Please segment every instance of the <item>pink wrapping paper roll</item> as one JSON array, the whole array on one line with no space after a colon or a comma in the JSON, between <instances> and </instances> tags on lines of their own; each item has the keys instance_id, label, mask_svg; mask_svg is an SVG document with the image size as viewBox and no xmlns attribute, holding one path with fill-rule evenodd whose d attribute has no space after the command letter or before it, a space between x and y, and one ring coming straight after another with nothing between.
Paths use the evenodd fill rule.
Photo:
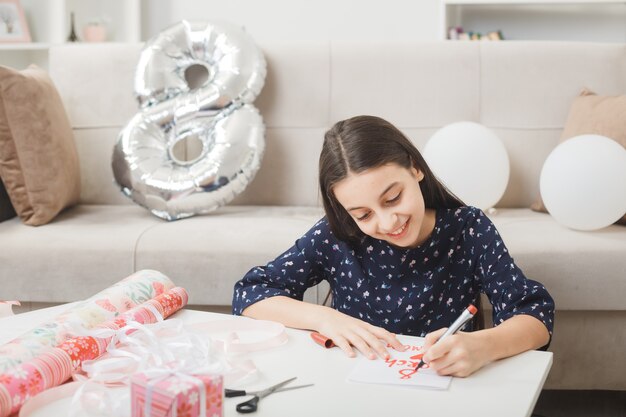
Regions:
<instances>
[{"instance_id":1,"label":"pink wrapping paper roll","mask_svg":"<svg viewBox=\"0 0 626 417\"><path fill-rule=\"evenodd\" d=\"M7 373L0 374L0 417L5 417L18 411L25 401L42 391L61 384L70 378L72 374L80 367L83 361L96 359L104 353L111 338L96 338L89 336L81 336L68 339L56 347L45 350L36 357L19 365ZM180 310L187 304L188 296L184 288L176 287L142 304L96 327L117 330L125 326L132 320L144 324L153 323L158 321L151 309L154 308L165 318Z\"/></svg>"},{"instance_id":2,"label":"pink wrapping paper roll","mask_svg":"<svg viewBox=\"0 0 626 417\"><path fill-rule=\"evenodd\" d=\"M6 344L0 346L0 374L7 372L21 363L35 357L45 349L56 346L62 342L67 336L68 331L67 326L70 322L84 328L92 328L106 321L111 320L120 314L148 300L153 298L174 287L173 282L160 272L151 270L143 270L135 273L91 297L77 304L51 321L43 324Z\"/></svg>"}]
</instances>

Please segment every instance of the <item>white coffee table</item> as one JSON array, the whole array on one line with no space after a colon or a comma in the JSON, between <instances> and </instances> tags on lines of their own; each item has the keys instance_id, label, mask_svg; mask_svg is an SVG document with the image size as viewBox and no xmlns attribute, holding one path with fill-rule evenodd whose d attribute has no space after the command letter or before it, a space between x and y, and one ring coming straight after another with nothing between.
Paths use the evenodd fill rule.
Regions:
<instances>
[{"instance_id":1,"label":"white coffee table","mask_svg":"<svg viewBox=\"0 0 626 417\"><path fill-rule=\"evenodd\" d=\"M448 390L442 391L348 382L347 377L353 368L356 360L346 357L339 348L325 349L312 342L308 331L287 329L289 340L287 344L268 350L248 354L259 370L259 377L247 389L263 388L294 376L299 378L291 384L316 384L311 387L273 394L261 400L256 416L286 417L377 416L405 416L502 417L530 416L552 364L552 353L535 351L527 352L489 365L467 378L454 378ZM66 309L64 305L0 319L0 344L5 343L29 329ZM187 323L195 323L207 320L224 319L232 317L223 314L184 310L174 315ZM41 416L66 416L70 399L59 401L41 412ZM235 410L236 404L250 397L237 397L224 399L224 416L241 416Z\"/></svg>"}]
</instances>

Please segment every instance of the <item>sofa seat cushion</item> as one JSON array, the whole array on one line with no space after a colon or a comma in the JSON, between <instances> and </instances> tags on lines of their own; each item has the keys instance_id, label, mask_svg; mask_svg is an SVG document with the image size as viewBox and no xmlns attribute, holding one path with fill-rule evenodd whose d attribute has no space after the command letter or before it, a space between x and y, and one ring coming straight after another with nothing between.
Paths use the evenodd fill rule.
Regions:
<instances>
[{"instance_id":1,"label":"sofa seat cushion","mask_svg":"<svg viewBox=\"0 0 626 417\"><path fill-rule=\"evenodd\" d=\"M240 206L227 206L211 214L168 223L151 215L142 207L121 205L80 205L64 212L50 224L39 228L26 227L16 218L0 223L0 282L5 283L0 290L0 299L47 302L66 302L85 298L137 270L144 269L159 270L190 292L190 304L211 305L230 305L234 284L252 267L265 264L285 251L323 215L321 208L314 207ZM529 278L542 282L552 294L559 310L626 310L622 297L626 292L626 227L614 226L592 232L579 232L562 227L547 214L537 213L527 209L499 209L491 218L496 225L515 260ZM317 302L325 297L324 287L311 289L305 296L307 301ZM611 288L611 291L598 291L599 288Z\"/></svg>"},{"instance_id":2,"label":"sofa seat cushion","mask_svg":"<svg viewBox=\"0 0 626 417\"><path fill-rule=\"evenodd\" d=\"M133 254L137 241L145 230L157 222L144 209L134 206L96 206L78 205L62 212L51 223L35 228L24 225L17 217L0 223L0 299L15 299L28 302L67 302L87 298L135 271Z\"/></svg>"},{"instance_id":3,"label":"sofa seat cushion","mask_svg":"<svg viewBox=\"0 0 626 417\"><path fill-rule=\"evenodd\" d=\"M178 285L184 286L190 293L190 304L219 305L231 305L234 286L253 266L263 265L272 260L289 248L324 215L321 208L310 207L246 206L227 206L214 213L173 222L159 222L144 233L138 243L136 251L136 269L156 269L168 276ZM305 295L306 301L317 302L317 288L312 288Z\"/></svg>"},{"instance_id":4,"label":"sofa seat cushion","mask_svg":"<svg viewBox=\"0 0 626 417\"><path fill-rule=\"evenodd\" d=\"M16 218L0 223L0 299L14 299L37 302L67 302L86 298L139 269L156 269L170 277L177 285L185 287L190 292L190 304L215 305L230 305L234 284L253 266L267 263L288 248L322 216L321 209L312 207L278 207L236 206L224 207L215 213L174 222L167 222L157 218L142 208L134 205L79 205L63 212L51 223L39 228L26 227ZM305 294L308 301L317 302L317 290L313 289Z\"/></svg>"},{"instance_id":5,"label":"sofa seat cushion","mask_svg":"<svg viewBox=\"0 0 626 417\"><path fill-rule=\"evenodd\" d=\"M626 310L626 304L623 297L626 291L626 227L615 225L596 231L576 231L560 225L549 214L533 212L529 209L498 209L496 213L489 216L496 226L516 263L524 272L527 277L543 283L554 298L557 310Z\"/></svg>"}]
</instances>

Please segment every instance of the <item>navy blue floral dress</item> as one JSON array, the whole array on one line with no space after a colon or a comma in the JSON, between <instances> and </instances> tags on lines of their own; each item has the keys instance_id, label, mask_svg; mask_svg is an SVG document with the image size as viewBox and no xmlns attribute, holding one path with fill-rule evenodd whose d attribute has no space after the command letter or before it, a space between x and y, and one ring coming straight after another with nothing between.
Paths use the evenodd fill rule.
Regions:
<instances>
[{"instance_id":1,"label":"navy blue floral dress","mask_svg":"<svg viewBox=\"0 0 626 417\"><path fill-rule=\"evenodd\" d=\"M435 227L429 238L419 247L411 249L398 248L385 241L366 236L358 247L352 247L334 237L325 218L319 221L288 250L267 265L253 268L234 286L233 313L239 315L249 305L269 297L282 295L301 300L306 289L324 280L329 281L333 297L333 308L344 313L399 334L421 336L443 327L448 327L469 304L475 304L481 292L485 293L493 306L493 321L496 326L514 315L525 314L540 319L552 335L554 314L554 302L544 286L527 278L515 264L493 223L481 210L473 207L437 210Z\"/></svg>"}]
</instances>

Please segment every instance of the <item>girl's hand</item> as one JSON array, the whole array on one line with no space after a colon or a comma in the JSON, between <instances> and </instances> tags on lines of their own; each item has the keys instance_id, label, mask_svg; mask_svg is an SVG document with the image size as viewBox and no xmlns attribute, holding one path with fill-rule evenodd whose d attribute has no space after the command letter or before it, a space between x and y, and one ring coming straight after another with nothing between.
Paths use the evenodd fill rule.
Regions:
<instances>
[{"instance_id":1,"label":"girl's hand","mask_svg":"<svg viewBox=\"0 0 626 417\"><path fill-rule=\"evenodd\" d=\"M317 330L324 335L328 337L350 357L356 357L353 346L357 348L364 356L370 359L375 359L377 355L381 358L388 359L390 355L386 348L388 344L395 349L401 351L405 349L402 343L398 340L394 334L380 327L375 326L332 309L328 309L326 314L322 317L321 323Z\"/></svg>"},{"instance_id":2,"label":"girl's hand","mask_svg":"<svg viewBox=\"0 0 626 417\"><path fill-rule=\"evenodd\" d=\"M440 375L450 375L458 377L467 377L490 362L490 349L481 332L459 332L447 337L435 345L437 341L448 328L443 328L428 334L425 338L424 348L426 352L423 357L424 362L428 364L430 369L434 370Z\"/></svg>"}]
</instances>

